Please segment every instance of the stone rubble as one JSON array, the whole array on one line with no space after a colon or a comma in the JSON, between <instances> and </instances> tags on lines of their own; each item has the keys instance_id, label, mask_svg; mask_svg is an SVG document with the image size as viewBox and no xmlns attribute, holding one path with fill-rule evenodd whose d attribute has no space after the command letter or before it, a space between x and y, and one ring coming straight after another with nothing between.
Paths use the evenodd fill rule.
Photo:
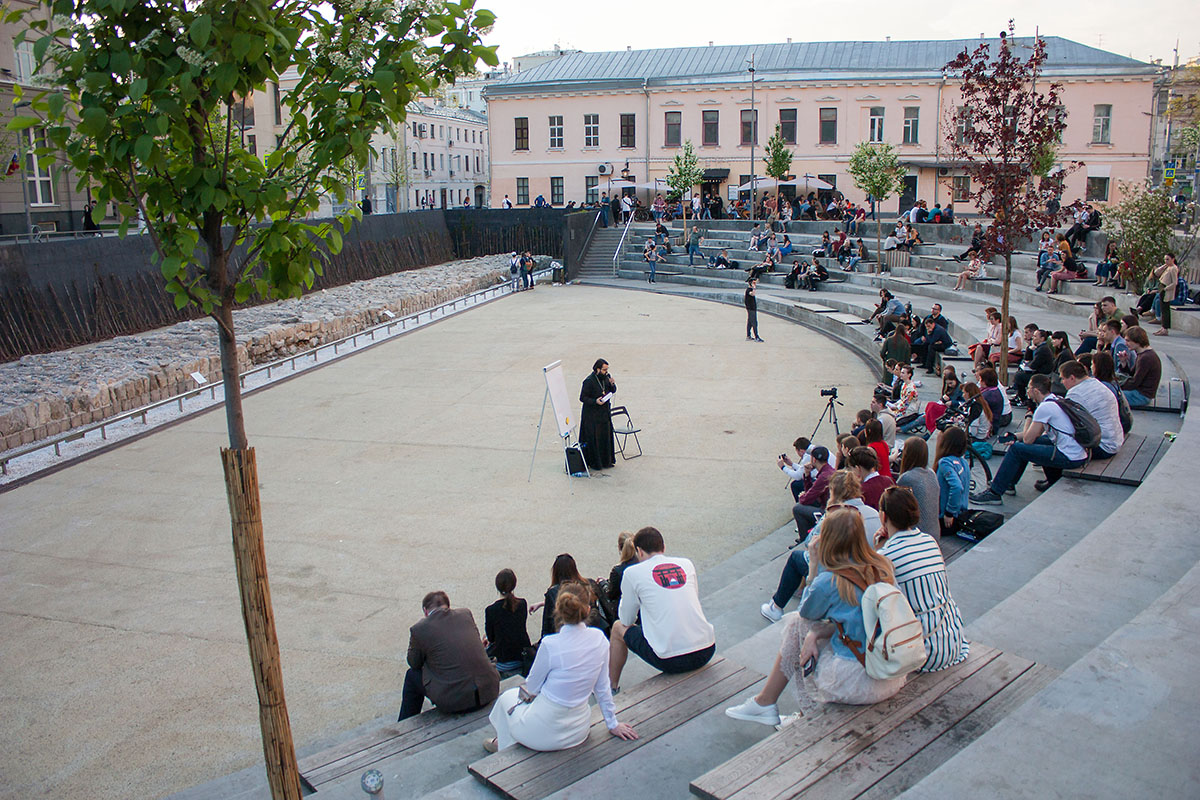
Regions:
<instances>
[{"instance_id":1,"label":"stone rubble","mask_svg":"<svg viewBox=\"0 0 1200 800\"><path fill-rule=\"evenodd\" d=\"M53 353L26 356L0 366L0 450L8 450L166 398L197 387L190 373L199 372L211 382L220 379L220 360L214 320L203 318L159 329ZM385 308L400 318L509 279L507 254L468 259L394 274L313 293L296 300L288 300L235 311L241 369L291 355L387 321Z\"/></svg>"}]
</instances>

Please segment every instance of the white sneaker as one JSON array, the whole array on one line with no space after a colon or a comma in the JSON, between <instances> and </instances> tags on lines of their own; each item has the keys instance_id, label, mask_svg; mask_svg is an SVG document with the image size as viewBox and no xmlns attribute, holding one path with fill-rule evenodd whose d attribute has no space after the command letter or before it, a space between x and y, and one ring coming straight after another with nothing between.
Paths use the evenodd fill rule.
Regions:
<instances>
[{"instance_id":1,"label":"white sneaker","mask_svg":"<svg viewBox=\"0 0 1200 800\"><path fill-rule=\"evenodd\" d=\"M762 616L772 623L777 622L783 617L783 611L776 606L771 600L761 606L760 611Z\"/></svg>"},{"instance_id":2,"label":"white sneaker","mask_svg":"<svg viewBox=\"0 0 1200 800\"><path fill-rule=\"evenodd\" d=\"M775 726L777 730L782 730L800 720L805 716L802 712L795 712L795 713L784 715L780 717L780 722Z\"/></svg>"},{"instance_id":3,"label":"white sneaker","mask_svg":"<svg viewBox=\"0 0 1200 800\"><path fill-rule=\"evenodd\" d=\"M725 709L725 715L738 720L754 722L770 726L775 726L781 723L776 704L761 707L752 696L740 705Z\"/></svg>"}]
</instances>

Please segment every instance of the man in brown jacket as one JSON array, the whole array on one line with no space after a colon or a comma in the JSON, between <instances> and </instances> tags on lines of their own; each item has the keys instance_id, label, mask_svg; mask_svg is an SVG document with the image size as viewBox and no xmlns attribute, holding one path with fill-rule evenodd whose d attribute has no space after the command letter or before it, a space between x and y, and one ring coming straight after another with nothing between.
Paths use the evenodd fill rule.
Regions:
<instances>
[{"instance_id":1,"label":"man in brown jacket","mask_svg":"<svg viewBox=\"0 0 1200 800\"><path fill-rule=\"evenodd\" d=\"M441 711L449 713L466 712L491 704L499 695L499 674L487 656L471 612L467 609L451 609L446 592L434 591L425 596L422 603L424 618L411 627L407 660L410 668L405 675L399 721L420 714L426 696Z\"/></svg>"}]
</instances>

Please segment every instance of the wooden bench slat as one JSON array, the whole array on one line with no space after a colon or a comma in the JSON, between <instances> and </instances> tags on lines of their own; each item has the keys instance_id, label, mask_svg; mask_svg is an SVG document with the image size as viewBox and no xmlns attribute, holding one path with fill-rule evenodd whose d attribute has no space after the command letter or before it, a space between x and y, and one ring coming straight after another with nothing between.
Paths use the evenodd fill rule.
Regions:
<instances>
[{"instance_id":1,"label":"wooden bench slat","mask_svg":"<svg viewBox=\"0 0 1200 800\"><path fill-rule=\"evenodd\" d=\"M1131 460L1124 473L1124 477L1139 484L1143 481L1165 441L1165 437L1160 436L1151 441L1147 436L1147 440Z\"/></svg>"},{"instance_id":2,"label":"wooden bench slat","mask_svg":"<svg viewBox=\"0 0 1200 800\"><path fill-rule=\"evenodd\" d=\"M976 657L974 652L966 662L946 671L918 676L909 682L909 692L902 691L892 698L866 707L832 734L811 742L791 758L777 761L773 768L751 784L729 796L730 800L757 800L790 798L817 782L834 770L853 753L846 750L846 742L869 742L884 735L922 709L939 700L945 693L990 663L1000 653L994 651L981 657Z\"/></svg>"},{"instance_id":3,"label":"wooden bench slat","mask_svg":"<svg viewBox=\"0 0 1200 800\"><path fill-rule=\"evenodd\" d=\"M987 664L999 654L996 649L972 642L971 657L964 663L943 671L920 676L914 679L894 697L873 706L853 706L834 704L826 706L821 714L801 720L749 748L739 756L726 762L691 782L692 793L713 800L720 800L735 796L745 788L775 771L781 764L811 749L827 737L832 738L835 733L856 722L857 718L874 710L891 709L927 695L934 698Z\"/></svg>"},{"instance_id":4,"label":"wooden bench slat","mask_svg":"<svg viewBox=\"0 0 1200 800\"><path fill-rule=\"evenodd\" d=\"M1045 665L1036 664L981 706L964 720L894 769L866 791L858 796L858 800L891 800L911 788L1017 708L1024 704L1061 673Z\"/></svg>"},{"instance_id":5,"label":"wooden bench slat","mask_svg":"<svg viewBox=\"0 0 1200 800\"><path fill-rule=\"evenodd\" d=\"M740 667L717 656L701 670L691 673L657 675L623 691L613 699L618 717L623 719L631 708L670 690L678 684L702 674L710 681L714 682L737 671ZM486 780L513 766L539 754L522 747L517 747L487 757L470 765L469 770L479 778ZM598 708L592 708L592 723L596 724L603 718Z\"/></svg>"},{"instance_id":6,"label":"wooden bench slat","mask_svg":"<svg viewBox=\"0 0 1200 800\"><path fill-rule=\"evenodd\" d=\"M944 694L935 702L905 720L890 731L874 731L869 735L849 741L837 758L841 764L835 770L804 790L805 800L851 800L948 731L1033 667L1032 661L1008 654L1002 654L987 665Z\"/></svg>"},{"instance_id":7,"label":"wooden bench slat","mask_svg":"<svg viewBox=\"0 0 1200 800\"><path fill-rule=\"evenodd\" d=\"M490 707L463 714L447 714L434 710L384 727L300 760L299 769L302 776L313 788L403 752L416 753L459 734L463 729L477 727L490 711Z\"/></svg>"},{"instance_id":8,"label":"wooden bench slat","mask_svg":"<svg viewBox=\"0 0 1200 800\"><path fill-rule=\"evenodd\" d=\"M711 709L728 701L763 680L763 676L751 670L743 669L698 692L681 697L665 709L655 708L644 717L635 716L632 712L626 715L637 728L639 737L636 741L624 742L611 737L603 723L594 726L589 739L596 736L601 738L599 745L572 758L554 769L546 771L522 784L510 795L518 800L531 800L545 797L578 781Z\"/></svg>"}]
</instances>

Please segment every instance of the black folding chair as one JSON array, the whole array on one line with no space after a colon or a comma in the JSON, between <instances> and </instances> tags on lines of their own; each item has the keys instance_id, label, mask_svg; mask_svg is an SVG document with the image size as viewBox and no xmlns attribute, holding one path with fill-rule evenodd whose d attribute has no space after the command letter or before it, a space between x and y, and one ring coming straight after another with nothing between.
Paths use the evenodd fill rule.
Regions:
<instances>
[{"instance_id":1,"label":"black folding chair","mask_svg":"<svg viewBox=\"0 0 1200 800\"><path fill-rule=\"evenodd\" d=\"M643 455L637 435L641 429L634 426L626 407L621 406L612 408L611 414L613 425L614 438L619 452L624 460L629 460ZM637 448L637 454L632 456L626 454L626 444L627 440L631 435ZM622 417L624 421L619 421L617 417Z\"/></svg>"}]
</instances>

